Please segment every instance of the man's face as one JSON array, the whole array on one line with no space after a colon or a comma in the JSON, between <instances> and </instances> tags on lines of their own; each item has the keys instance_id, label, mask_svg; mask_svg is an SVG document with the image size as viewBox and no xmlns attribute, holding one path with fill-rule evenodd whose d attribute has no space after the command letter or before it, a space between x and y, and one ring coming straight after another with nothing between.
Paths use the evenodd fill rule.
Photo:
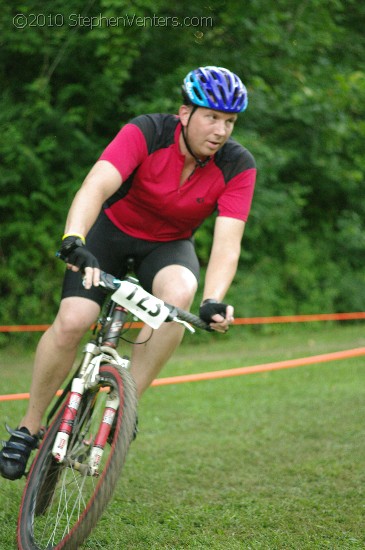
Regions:
<instances>
[{"instance_id":1,"label":"man's face","mask_svg":"<svg viewBox=\"0 0 365 550\"><path fill-rule=\"evenodd\" d=\"M192 107L182 106L180 113L180 118L182 123L185 128L186 135L190 146L195 154L199 157L204 157L214 155L224 144L230 136L233 130L235 122L237 119L237 114L229 114L219 111L203 108L196 109L189 121L189 117L191 112Z\"/></svg>"}]
</instances>

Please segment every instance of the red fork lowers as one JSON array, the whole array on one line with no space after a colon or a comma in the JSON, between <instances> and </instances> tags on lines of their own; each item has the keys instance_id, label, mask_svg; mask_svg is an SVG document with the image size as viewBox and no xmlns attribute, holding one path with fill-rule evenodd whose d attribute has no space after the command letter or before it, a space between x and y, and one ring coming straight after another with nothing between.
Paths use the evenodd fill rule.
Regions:
<instances>
[{"instance_id":1,"label":"red fork lowers","mask_svg":"<svg viewBox=\"0 0 365 550\"><path fill-rule=\"evenodd\" d=\"M89 471L91 475L97 475L99 465L111 430L116 412L119 406L119 398L110 395L107 400L102 420L91 451L89 462Z\"/></svg>"},{"instance_id":2,"label":"red fork lowers","mask_svg":"<svg viewBox=\"0 0 365 550\"><path fill-rule=\"evenodd\" d=\"M68 441L72 431L74 423L84 390L84 381L79 378L75 378L72 383L71 391L61 422L52 451L52 453L56 461L62 462L66 456Z\"/></svg>"}]
</instances>

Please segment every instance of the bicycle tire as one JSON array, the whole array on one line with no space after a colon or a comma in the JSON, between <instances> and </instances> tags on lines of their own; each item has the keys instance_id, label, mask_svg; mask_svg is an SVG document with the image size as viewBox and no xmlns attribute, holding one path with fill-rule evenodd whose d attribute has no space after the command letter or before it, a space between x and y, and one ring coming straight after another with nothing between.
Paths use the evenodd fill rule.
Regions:
<instances>
[{"instance_id":1,"label":"bicycle tire","mask_svg":"<svg viewBox=\"0 0 365 550\"><path fill-rule=\"evenodd\" d=\"M87 537L100 518L113 493L124 463L129 446L134 436L137 414L137 400L134 382L128 370L111 365L101 365L100 370L100 379L97 390L87 390L83 396L68 446L67 457L74 457L79 462L86 462L92 446L89 438L95 435L103 414L106 391L100 391L103 387L118 394L120 402L114 421L112 430L105 448L97 478L75 469L66 461L60 464L55 461L51 453L65 405L61 407L54 420L45 435L41 446L32 464L24 490L18 518L17 541L19 550L76 550Z\"/></svg>"}]
</instances>

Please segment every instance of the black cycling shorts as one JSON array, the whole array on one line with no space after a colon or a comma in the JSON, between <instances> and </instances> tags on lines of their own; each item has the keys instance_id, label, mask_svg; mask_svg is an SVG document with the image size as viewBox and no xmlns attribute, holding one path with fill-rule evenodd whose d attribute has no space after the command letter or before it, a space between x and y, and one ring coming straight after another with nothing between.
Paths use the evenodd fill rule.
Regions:
<instances>
[{"instance_id":1,"label":"black cycling shorts","mask_svg":"<svg viewBox=\"0 0 365 550\"><path fill-rule=\"evenodd\" d=\"M189 239L165 242L151 242L132 237L124 233L116 227L102 211L86 238L86 246L96 257L102 270L122 279L127 273L127 264L129 257L134 259L134 271L141 284L148 292L152 292L152 285L155 275L163 268L170 265L182 265L189 269L199 282L199 263L195 251L193 241ZM102 288L94 287L88 290L83 287L81 273L66 270L62 291L62 298L77 296L88 298L102 305L106 295Z\"/></svg>"}]
</instances>

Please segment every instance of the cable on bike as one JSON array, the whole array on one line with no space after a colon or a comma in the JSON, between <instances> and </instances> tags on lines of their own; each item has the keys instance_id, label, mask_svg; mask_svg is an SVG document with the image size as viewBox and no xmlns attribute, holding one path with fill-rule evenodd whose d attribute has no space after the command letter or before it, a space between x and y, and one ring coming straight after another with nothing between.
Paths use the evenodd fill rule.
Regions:
<instances>
[{"instance_id":1,"label":"cable on bike","mask_svg":"<svg viewBox=\"0 0 365 550\"><path fill-rule=\"evenodd\" d=\"M153 330L155 330L151 328L151 332L149 337L142 341L138 342L130 340L124 337L123 332L120 336L120 340L122 340L127 343L134 345L138 345L145 344L149 341L151 340L153 334ZM129 327L124 331L126 332L131 329ZM130 325L132 322L131 320Z\"/></svg>"}]
</instances>

